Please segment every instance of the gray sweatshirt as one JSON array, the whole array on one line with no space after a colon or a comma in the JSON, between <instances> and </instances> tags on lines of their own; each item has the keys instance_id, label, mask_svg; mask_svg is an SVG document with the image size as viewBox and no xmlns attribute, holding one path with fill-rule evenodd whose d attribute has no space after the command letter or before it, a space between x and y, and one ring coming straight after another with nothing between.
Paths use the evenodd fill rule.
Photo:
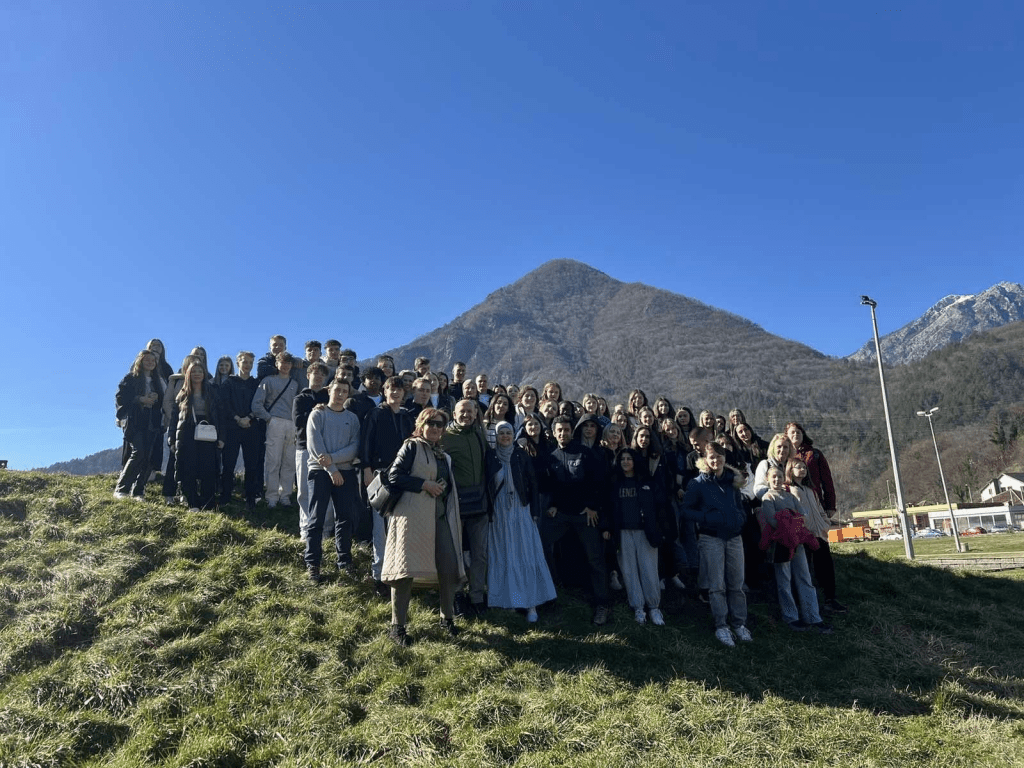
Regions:
<instances>
[{"instance_id":1,"label":"gray sweatshirt","mask_svg":"<svg viewBox=\"0 0 1024 768\"><path fill-rule=\"evenodd\" d=\"M327 407L316 407L312 412L307 423L307 447L309 452L308 465L309 469L322 469L329 471L333 468L340 470L351 470L358 453L360 430L360 422L355 414L346 410L336 412ZM325 468L320 465L319 458L324 455L329 455L333 463Z\"/></svg>"},{"instance_id":2,"label":"gray sweatshirt","mask_svg":"<svg viewBox=\"0 0 1024 768\"><path fill-rule=\"evenodd\" d=\"M251 407L254 415L267 422L272 418L282 418L291 421L293 400L300 390L297 384L293 378L283 378L277 375L264 378L260 383L253 398ZM278 396L285 387L289 388L279 398ZM268 409L273 402L273 409Z\"/></svg>"}]
</instances>

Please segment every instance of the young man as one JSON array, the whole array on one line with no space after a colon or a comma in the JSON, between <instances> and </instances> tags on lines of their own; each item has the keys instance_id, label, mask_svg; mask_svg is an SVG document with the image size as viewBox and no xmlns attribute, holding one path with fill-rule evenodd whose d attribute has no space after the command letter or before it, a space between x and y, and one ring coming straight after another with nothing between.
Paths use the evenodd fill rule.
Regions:
<instances>
[{"instance_id":1,"label":"young man","mask_svg":"<svg viewBox=\"0 0 1024 768\"><path fill-rule=\"evenodd\" d=\"M449 393L456 403L463 398L463 384L466 378L466 363L458 360L453 366L451 379L449 389Z\"/></svg>"},{"instance_id":2,"label":"young man","mask_svg":"<svg viewBox=\"0 0 1024 768\"><path fill-rule=\"evenodd\" d=\"M305 353L305 357L301 364L302 373L306 374L310 365L321 360L321 343L317 340L310 340L306 342L304 349Z\"/></svg>"},{"instance_id":3,"label":"young man","mask_svg":"<svg viewBox=\"0 0 1024 768\"><path fill-rule=\"evenodd\" d=\"M477 375L475 381L478 393L478 400L485 409L489 404L491 397L493 393L488 388L488 378L486 374L482 373Z\"/></svg>"},{"instance_id":4,"label":"young man","mask_svg":"<svg viewBox=\"0 0 1024 768\"><path fill-rule=\"evenodd\" d=\"M265 462L266 500L269 507L274 508L281 501L290 506L290 495L294 480L295 427L292 418L292 405L299 388L291 375L294 359L290 353L280 351L276 358L277 374L266 378L261 381L254 396L251 407L254 414L266 423Z\"/></svg>"},{"instance_id":5,"label":"young man","mask_svg":"<svg viewBox=\"0 0 1024 768\"><path fill-rule=\"evenodd\" d=\"M556 543L567 534L575 536L583 546L590 571L594 612L593 623L600 626L608 622L609 598L602 532L605 527L602 523L600 494L603 487L602 471L598 460L592 452L573 439L573 425L568 417L560 416L553 420L552 428L557 446L547 457L545 472L547 491L550 495L550 505L542 519L540 533L551 573L555 575L554 548Z\"/></svg>"},{"instance_id":6,"label":"young man","mask_svg":"<svg viewBox=\"0 0 1024 768\"><path fill-rule=\"evenodd\" d=\"M430 360L426 357L421 356L415 358L414 365L414 369L418 377L426 377L430 372Z\"/></svg>"},{"instance_id":7,"label":"young man","mask_svg":"<svg viewBox=\"0 0 1024 768\"><path fill-rule=\"evenodd\" d=\"M404 397L404 389L400 378L392 376L384 384L382 403L368 414L363 424L360 451L363 487L369 486L377 472L385 472L394 460L404 440L412 434L414 423L402 406ZM378 594L385 598L389 597L389 591L381 581L381 573L385 549L386 527L384 519L374 510L372 517L373 560L371 566L371 572Z\"/></svg>"},{"instance_id":8,"label":"young man","mask_svg":"<svg viewBox=\"0 0 1024 768\"><path fill-rule=\"evenodd\" d=\"M228 378L218 389L221 410L226 427L222 452L222 467L220 504L225 505L231 501L235 469L239 452L241 449L245 470L245 499L247 511L252 511L260 491L260 486L263 476L263 469L259 462L262 433L258 420L252 410L252 404L258 385L256 380L251 374L254 362L254 353L242 350L236 357L239 373Z\"/></svg>"},{"instance_id":9,"label":"young man","mask_svg":"<svg viewBox=\"0 0 1024 768\"><path fill-rule=\"evenodd\" d=\"M477 425L477 405L474 401L462 400L455 406L454 419L442 438L441 445L452 461L452 473L458 490L460 513L463 525L463 543L468 545L470 553L469 596L473 610L480 616L486 611L485 593L488 552L488 524L493 506L489 497L490 485L485 480L496 472L497 458L486 442L483 432Z\"/></svg>"},{"instance_id":10,"label":"young man","mask_svg":"<svg viewBox=\"0 0 1024 768\"><path fill-rule=\"evenodd\" d=\"M359 368L356 361L356 354L354 350L350 349L342 349L339 353L340 362L341 366L350 366L354 372L349 380L351 385L351 392L359 390L360 376Z\"/></svg>"},{"instance_id":11,"label":"young man","mask_svg":"<svg viewBox=\"0 0 1024 768\"><path fill-rule=\"evenodd\" d=\"M405 403L405 407L414 421L422 410L430 404L431 392L431 386L429 378L419 378L414 381L412 388L412 396Z\"/></svg>"},{"instance_id":12,"label":"young man","mask_svg":"<svg viewBox=\"0 0 1024 768\"><path fill-rule=\"evenodd\" d=\"M352 522L358 503L357 485L358 479L353 464L358 454L359 438L359 422L355 415L344 409L344 403L350 397L351 388L347 381L337 378L329 386L329 400L326 406L319 405L314 408L308 423L308 467L312 493L309 521L306 530L306 544L304 559L309 579L318 585L321 580L322 540L328 504L333 501L335 512L334 535L338 570L354 576L351 554Z\"/></svg>"},{"instance_id":13,"label":"young man","mask_svg":"<svg viewBox=\"0 0 1024 768\"><path fill-rule=\"evenodd\" d=\"M337 369L341 362L340 357L341 345L340 341L333 339L328 339L324 344L325 363L328 367L328 383L333 380Z\"/></svg>"},{"instance_id":14,"label":"young man","mask_svg":"<svg viewBox=\"0 0 1024 768\"><path fill-rule=\"evenodd\" d=\"M307 466L309 455L307 445L307 426L309 417L316 405L327 404L329 396L325 385L329 370L325 362L317 361L311 364L307 371L308 386L294 398L292 408L292 419L295 429L295 462L300 538L305 541L305 531L309 521L309 495L310 491ZM327 515L333 520L333 512L329 509Z\"/></svg>"},{"instance_id":15,"label":"young man","mask_svg":"<svg viewBox=\"0 0 1024 768\"><path fill-rule=\"evenodd\" d=\"M708 586L710 607L715 624L715 635L720 642L729 647L735 647L734 637L749 642L752 638L745 624L747 617L746 597L743 591L744 575L744 555L741 533L746 517L740 495L741 479L725 466L725 448L710 441L706 446L698 477L688 484L682 503L682 513L686 519L697 522L699 534L698 545L702 577Z\"/></svg>"}]
</instances>

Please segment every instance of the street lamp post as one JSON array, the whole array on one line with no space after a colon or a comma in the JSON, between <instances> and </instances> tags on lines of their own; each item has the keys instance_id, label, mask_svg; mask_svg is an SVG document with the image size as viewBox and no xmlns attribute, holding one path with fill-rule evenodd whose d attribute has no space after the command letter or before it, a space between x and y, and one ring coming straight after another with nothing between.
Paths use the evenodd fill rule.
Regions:
<instances>
[{"instance_id":1,"label":"street lamp post","mask_svg":"<svg viewBox=\"0 0 1024 768\"><path fill-rule=\"evenodd\" d=\"M906 557L913 560L915 556L911 536L911 528L903 497L903 493L896 450L887 400L887 394L875 310L878 303L867 296L861 296L861 303L870 307L882 395L882 400L887 430L894 476L894 483L896 492L897 508L903 530L903 538Z\"/></svg>"},{"instance_id":2,"label":"street lamp post","mask_svg":"<svg viewBox=\"0 0 1024 768\"><path fill-rule=\"evenodd\" d=\"M950 516L950 520L955 542L957 552L963 552L956 521L950 500L939 453L933 425L932 416L940 409L936 406L927 411L917 411L917 416L927 417L935 450L940 477Z\"/></svg>"}]
</instances>

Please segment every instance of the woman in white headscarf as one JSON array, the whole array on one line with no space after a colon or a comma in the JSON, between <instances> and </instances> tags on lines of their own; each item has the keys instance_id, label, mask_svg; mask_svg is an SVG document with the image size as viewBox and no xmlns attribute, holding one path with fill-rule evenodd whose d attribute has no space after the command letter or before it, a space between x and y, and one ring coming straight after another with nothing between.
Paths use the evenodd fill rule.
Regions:
<instances>
[{"instance_id":1,"label":"woman in white headscarf","mask_svg":"<svg viewBox=\"0 0 1024 768\"><path fill-rule=\"evenodd\" d=\"M488 557L488 607L527 609L527 622L537 622L536 605L555 599L555 589L544 557L542 545L534 518L540 514L537 480L530 455L515 443L513 427L509 422L500 422L495 426L498 469L490 479L495 495L495 506L493 519L489 526Z\"/></svg>"}]
</instances>

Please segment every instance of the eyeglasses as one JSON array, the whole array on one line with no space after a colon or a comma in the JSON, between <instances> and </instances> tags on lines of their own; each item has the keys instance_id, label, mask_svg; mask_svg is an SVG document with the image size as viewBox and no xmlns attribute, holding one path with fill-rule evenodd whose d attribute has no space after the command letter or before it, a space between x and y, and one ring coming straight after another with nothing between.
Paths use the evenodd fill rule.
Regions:
<instances>
[{"instance_id":1,"label":"eyeglasses","mask_svg":"<svg viewBox=\"0 0 1024 768\"><path fill-rule=\"evenodd\" d=\"M445 422L442 420L428 420L426 423L427 426L431 426L441 428L445 427Z\"/></svg>"}]
</instances>

